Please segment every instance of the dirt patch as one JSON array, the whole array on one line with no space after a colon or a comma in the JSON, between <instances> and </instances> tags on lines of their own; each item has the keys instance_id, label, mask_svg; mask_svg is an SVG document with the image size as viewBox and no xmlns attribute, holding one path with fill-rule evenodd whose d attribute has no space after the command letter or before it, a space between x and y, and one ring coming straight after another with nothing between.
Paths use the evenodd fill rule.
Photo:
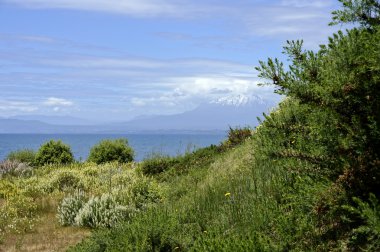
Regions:
<instances>
[{"instance_id":1,"label":"dirt patch","mask_svg":"<svg viewBox=\"0 0 380 252\"><path fill-rule=\"evenodd\" d=\"M23 234L15 234L7 236L3 244L0 245L0 252L27 251L45 252L56 251L66 251L68 247L72 246L80 242L84 238L90 235L90 230L76 227L62 227L57 221L55 214L49 213L41 218L41 219L36 225L33 231Z\"/></svg>"}]
</instances>

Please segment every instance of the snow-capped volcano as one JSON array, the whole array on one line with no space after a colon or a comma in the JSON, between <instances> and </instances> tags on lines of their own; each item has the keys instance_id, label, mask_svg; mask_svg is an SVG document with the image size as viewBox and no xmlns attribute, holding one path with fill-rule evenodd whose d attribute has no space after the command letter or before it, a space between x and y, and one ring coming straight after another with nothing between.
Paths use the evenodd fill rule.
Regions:
<instances>
[{"instance_id":1,"label":"snow-capped volcano","mask_svg":"<svg viewBox=\"0 0 380 252\"><path fill-rule=\"evenodd\" d=\"M237 95L234 95L223 97L213 100L209 103L214 104L215 104L223 106L229 106L240 107L255 104L259 104L263 105L264 103L263 99L259 96L255 95L246 95L241 94Z\"/></svg>"},{"instance_id":2,"label":"snow-capped volcano","mask_svg":"<svg viewBox=\"0 0 380 252\"><path fill-rule=\"evenodd\" d=\"M234 96L228 96L217 99L213 101L203 103L194 109L180 114L153 117L148 119L134 120L125 123L123 129L158 130L226 130L230 127L245 126L249 126L253 127L258 125L257 117L262 117L262 113L267 113L276 103L265 100L258 96L252 95L236 95Z\"/></svg>"}]
</instances>

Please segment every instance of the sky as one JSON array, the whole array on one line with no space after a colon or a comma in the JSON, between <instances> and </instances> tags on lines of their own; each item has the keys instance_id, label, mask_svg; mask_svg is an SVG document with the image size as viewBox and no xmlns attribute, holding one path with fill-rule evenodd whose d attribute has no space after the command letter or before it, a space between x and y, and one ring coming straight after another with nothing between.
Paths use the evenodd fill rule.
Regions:
<instances>
[{"instance_id":1,"label":"sky","mask_svg":"<svg viewBox=\"0 0 380 252\"><path fill-rule=\"evenodd\" d=\"M257 85L260 81L254 68L260 60L265 60L269 57L277 57L286 61L282 53L286 40L304 39L305 49L315 50L335 31L342 27L328 27L332 11L340 8L337 0L143 0L0 0L0 117L9 117L17 115L46 115L63 116L68 115L96 121L123 121L143 115L174 114L193 109L200 104L224 97L233 97L239 95L255 95L271 101L280 99L273 93L273 87L261 87Z\"/></svg>"}]
</instances>

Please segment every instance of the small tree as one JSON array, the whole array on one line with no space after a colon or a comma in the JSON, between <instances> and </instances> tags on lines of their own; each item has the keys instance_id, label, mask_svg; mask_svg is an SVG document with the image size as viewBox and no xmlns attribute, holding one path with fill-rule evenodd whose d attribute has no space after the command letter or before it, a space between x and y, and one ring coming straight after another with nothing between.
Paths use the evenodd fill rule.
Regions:
<instances>
[{"instance_id":1,"label":"small tree","mask_svg":"<svg viewBox=\"0 0 380 252\"><path fill-rule=\"evenodd\" d=\"M332 178L344 186L351 195L367 198L369 193L374 193L378 198L380 194L380 171L379 167L380 161L380 64L380 5L379 0L340 0L343 4L343 10L334 12L334 23L358 22L360 26L350 30L345 33L340 31L329 38L329 44L321 46L317 52L302 50L302 41L289 41L284 48L285 53L289 56L291 63L288 68L277 59L270 59L266 62L260 61L260 66L256 68L259 72L259 77L270 80L263 84L275 84L277 93L284 94L297 101L302 107L307 108L311 111L307 117L309 121L317 113L329 118L328 124L316 118L310 127L316 134L318 138L310 139L311 134L305 135L303 141L312 142L317 146L325 147L325 152L317 157L325 163L331 163L329 168L332 172ZM301 153L297 158L307 156L311 153ZM338 131L334 134L324 134L327 132L331 132ZM327 146L325 140L330 141Z\"/></svg>"},{"instance_id":2,"label":"small tree","mask_svg":"<svg viewBox=\"0 0 380 252\"><path fill-rule=\"evenodd\" d=\"M124 138L112 140L103 140L93 147L91 148L89 156L88 161L97 163L98 164L116 161L120 163L124 163L133 161L134 153L133 149L128 145L128 140Z\"/></svg>"},{"instance_id":3,"label":"small tree","mask_svg":"<svg viewBox=\"0 0 380 252\"><path fill-rule=\"evenodd\" d=\"M248 127L241 128L237 127L235 128L229 127L228 135L228 139L223 143L223 147L229 148L242 144L244 141L252 136L252 130Z\"/></svg>"},{"instance_id":4,"label":"small tree","mask_svg":"<svg viewBox=\"0 0 380 252\"><path fill-rule=\"evenodd\" d=\"M6 159L13 161L16 161L29 164L29 165L33 165L35 161L35 158L36 154L34 150L30 149L20 149L22 150L18 150L10 152L7 156Z\"/></svg>"},{"instance_id":5,"label":"small tree","mask_svg":"<svg viewBox=\"0 0 380 252\"><path fill-rule=\"evenodd\" d=\"M368 28L372 28L380 25L380 4L379 0L338 0L343 4L343 9L332 12L333 16L333 22L330 23L330 25L333 25L341 23L358 23L362 26Z\"/></svg>"},{"instance_id":6,"label":"small tree","mask_svg":"<svg viewBox=\"0 0 380 252\"><path fill-rule=\"evenodd\" d=\"M60 140L57 141L51 140L50 141L42 145L38 151L36 155L36 164L41 166L47 164L68 164L74 162L74 158L70 148L71 147L65 144Z\"/></svg>"}]
</instances>

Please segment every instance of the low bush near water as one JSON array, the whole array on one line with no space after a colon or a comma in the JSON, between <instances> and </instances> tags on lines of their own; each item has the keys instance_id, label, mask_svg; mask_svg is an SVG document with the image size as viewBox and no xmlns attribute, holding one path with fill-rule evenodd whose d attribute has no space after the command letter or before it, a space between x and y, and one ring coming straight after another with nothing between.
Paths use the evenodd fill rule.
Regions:
<instances>
[{"instance_id":1,"label":"low bush near water","mask_svg":"<svg viewBox=\"0 0 380 252\"><path fill-rule=\"evenodd\" d=\"M158 155L151 158L144 160L141 166L141 169L144 175L155 175L163 172L171 167L176 163L178 163L178 159L172 158L168 156L164 156Z\"/></svg>"},{"instance_id":2,"label":"low bush near water","mask_svg":"<svg viewBox=\"0 0 380 252\"><path fill-rule=\"evenodd\" d=\"M124 138L119 139L111 140L104 140L98 143L98 144L91 148L89 156L87 161L93 162L99 164L116 161L120 163L125 163L133 161L134 153L133 149L128 145L128 140Z\"/></svg>"},{"instance_id":3,"label":"low bush near water","mask_svg":"<svg viewBox=\"0 0 380 252\"><path fill-rule=\"evenodd\" d=\"M241 128L237 127L238 128L232 128L230 127L228 132L228 136L226 141L225 141L221 144L221 148L225 150L229 148L231 148L241 144L247 139L251 137L252 137L252 129L248 127Z\"/></svg>"},{"instance_id":4,"label":"low bush near water","mask_svg":"<svg viewBox=\"0 0 380 252\"><path fill-rule=\"evenodd\" d=\"M57 141L51 140L46 143L42 145L41 146L36 155L36 164L42 166L48 164L69 164L74 162L74 157L73 155L70 147L59 140Z\"/></svg>"},{"instance_id":5,"label":"low bush near water","mask_svg":"<svg viewBox=\"0 0 380 252\"><path fill-rule=\"evenodd\" d=\"M34 150L28 149L21 149L23 150L18 150L10 152L7 156L6 159L13 161L17 161L23 163L30 164L28 165L33 165L35 161L36 153Z\"/></svg>"}]
</instances>

